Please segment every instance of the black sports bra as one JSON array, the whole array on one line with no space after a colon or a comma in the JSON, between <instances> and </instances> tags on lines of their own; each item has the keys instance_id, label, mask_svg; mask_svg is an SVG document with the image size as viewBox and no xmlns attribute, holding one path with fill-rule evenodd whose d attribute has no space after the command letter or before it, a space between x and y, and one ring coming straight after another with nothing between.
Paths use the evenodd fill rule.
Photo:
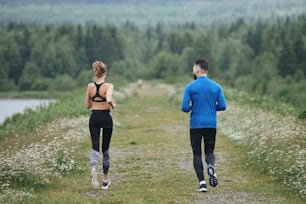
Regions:
<instances>
[{"instance_id":1,"label":"black sports bra","mask_svg":"<svg viewBox=\"0 0 306 204\"><path fill-rule=\"evenodd\" d=\"M106 102L106 98L101 96L99 93L100 86L101 87L104 83L104 82L100 84L97 84L95 81L94 83L96 87L96 93L92 98L91 96L91 101L94 102ZM98 100L95 98L99 98Z\"/></svg>"}]
</instances>

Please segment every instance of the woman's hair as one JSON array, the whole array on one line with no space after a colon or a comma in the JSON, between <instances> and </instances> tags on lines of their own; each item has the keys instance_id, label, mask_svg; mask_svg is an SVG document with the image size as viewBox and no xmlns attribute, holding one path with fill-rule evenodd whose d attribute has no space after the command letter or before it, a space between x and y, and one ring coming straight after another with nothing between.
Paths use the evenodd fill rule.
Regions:
<instances>
[{"instance_id":1,"label":"woman's hair","mask_svg":"<svg viewBox=\"0 0 306 204\"><path fill-rule=\"evenodd\" d=\"M101 77L105 75L106 75L107 71L107 67L106 64L105 64L101 61L95 61L92 65L94 73L96 77Z\"/></svg>"}]
</instances>

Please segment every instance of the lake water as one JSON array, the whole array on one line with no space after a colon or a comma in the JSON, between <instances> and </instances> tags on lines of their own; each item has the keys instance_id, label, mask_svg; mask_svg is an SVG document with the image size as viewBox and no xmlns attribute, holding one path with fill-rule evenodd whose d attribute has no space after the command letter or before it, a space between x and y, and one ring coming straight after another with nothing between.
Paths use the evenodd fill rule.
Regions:
<instances>
[{"instance_id":1,"label":"lake water","mask_svg":"<svg viewBox=\"0 0 306 204\"><path fill-rule=\"evenodd\" d=\"M51 102L53 102L56 100L38 99L0 99L0 124L3 123L6 118L11 116L16 113L23 113L23 111L27 108L35 109L37 107L41 105L46 106Z\"/></svg>"}]
</instances>

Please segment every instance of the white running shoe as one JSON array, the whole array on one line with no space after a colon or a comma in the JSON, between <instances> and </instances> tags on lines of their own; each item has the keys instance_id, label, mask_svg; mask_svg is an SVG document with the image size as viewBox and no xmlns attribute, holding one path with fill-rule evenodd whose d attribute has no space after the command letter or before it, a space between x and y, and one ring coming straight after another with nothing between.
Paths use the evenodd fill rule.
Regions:
<instances>
[{"instance_id":1,"label":"white running shoe","mask_svg":"<svg viewBox=\"0 0 306 204\"><path fill-rule=\"evenodd\" d=\"M111 183L111 182L109 179L108 181L104 182L106 181L103 181L102 188L104 190L108 189Z\"/></svg>"},{"instance_id":2,"label":"white running shoe","mask_svg":"<svg viewBox=\"0 0 306 204\"><path fill-rule=\"evenodd\" d=\"M205 180L203 180L199 182L199 188L196 190L199 192L207 192L207 188Z\"/></svg>"},{"instance_id":3,"label":"white running shoe","mask_svg":"<svg viewBox=\"0 0 306 204\"><path fill-rule=\"evenodd\" d=\"M99 188L98 175L96 171L92 171L91 174L91 185L93 189L98 189Z\"/></svg>"},{"instance_id":4,"label":"white running shoe","mask_svg":"<svg viewBox=\"0 0 306 204\"><path fill-rule=\"evenodd\" d=\"M207 188L206 184L203 184L199 185L199 187L197 191L200 192L207 192Z\"/></svg>"}]
</instances>

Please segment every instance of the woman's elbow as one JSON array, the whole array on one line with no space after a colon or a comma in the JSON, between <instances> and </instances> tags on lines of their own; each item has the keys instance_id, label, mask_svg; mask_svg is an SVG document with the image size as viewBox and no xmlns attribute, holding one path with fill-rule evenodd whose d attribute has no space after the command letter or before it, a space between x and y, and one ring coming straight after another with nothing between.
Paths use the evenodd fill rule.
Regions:
<instances>
[{"instance_id":1,"label":"woman's elbow","mask_svg":"<svg viewBox=\"0 0 306 204\"><path fill-rule=\"evenodd\" d=\"M107 103L109 104L113 103L113 101L111 97L107 97L106 100Z\"/></svg>"},{"instance_id":2,"label":"woman's elbow","mask_svg":"<svg viewBox=\"0 0 306 204\"><path fill-rule=\"evenodd\" d=\"M89 109L93 106L92 105L91 103L85 103L85 108Z\"/></svg>"}]
</instances>

